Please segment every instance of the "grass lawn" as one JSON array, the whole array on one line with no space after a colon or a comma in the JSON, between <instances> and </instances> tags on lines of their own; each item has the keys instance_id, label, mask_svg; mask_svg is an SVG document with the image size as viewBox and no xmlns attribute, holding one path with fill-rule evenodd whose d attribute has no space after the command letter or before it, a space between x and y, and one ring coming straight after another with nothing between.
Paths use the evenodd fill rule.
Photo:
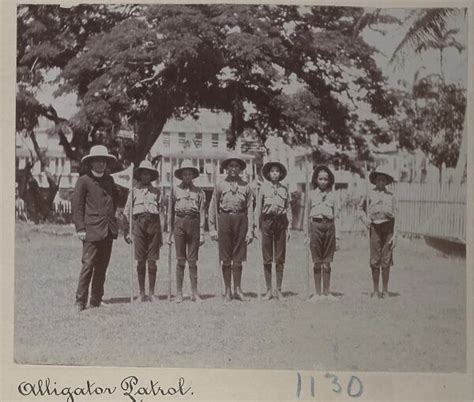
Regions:
<instances>
[{"instance_id":1,"label":"grass lawn","mask_svg":"<svg viewBox=\"0 0 474 402\"><path fill-rule=\"evenodd\" d=\"M129 250L122 238L115 242L107 276L104 299L112 306L77 313L74 309L74 297L80 269L81 245L69 227L37 227L18 223L16 231L15 304L15 362L27 364L227 368L445 372L461 372L466 370L466 260L459 258L446 257L417 240L400 239L395 255L390 284L392 297L382 300L369 298L371 283L368 261L368 240L361 236L345 237L334 260L331 290L338 295L339 301L307 302L306 297L306 254L301 233L293 233L288 250L283 292L288 296L287 301L258 302L256 295L259 274L263 290L263 274L257 263L256 245L252 244L249 249L249 257L243 273L243 290L252 297L252 301L224 303L220 297L221 281L216 262L217 246L206 237L206 243L201 250L199 265L199 287L206 300L202 303L193 303L187 299L182 304L170 303L165 299L168 287L167 246L163 247L158 274L158 292L161 299L156 303L129 303L130 287ZM186 270L185 293L189 294L189 278Z\"/></svg>"}]
</instances>

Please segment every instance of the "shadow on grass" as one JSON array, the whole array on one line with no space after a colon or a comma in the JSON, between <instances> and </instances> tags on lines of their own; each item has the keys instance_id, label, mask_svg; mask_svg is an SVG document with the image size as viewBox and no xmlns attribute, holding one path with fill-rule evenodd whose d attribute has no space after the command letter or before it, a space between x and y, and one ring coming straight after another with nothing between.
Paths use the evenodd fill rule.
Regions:
<instances>
[{"instance_id":1,"label":"shadow on grass","mask_svg":"<svg viewBox=\"0 0 474 402\"><path fill-rule=\"evenodd\" d=\"M298 296L298 293L293 292L290 291L282 292L282 293L285 298L290 298L296 296ZM244 295L252 299L256 299L258 298L258 294L254 292L244 292ZM262 293L262 297L264 294L265 293Z\"/></svg>"},{"instance_id":2,"label":"shadow on grass","mask_svg":"<svg viewBox=\"0 0 474 402\"><path fill-rule=\"evenodd\" d=\"M396 292L390 292L389 290L388 294L390 298L395 297L399 297L400 295L400 293ZM369 298L372 292L362 292L362 294L368 296Z\"/></svg>"},{"instance_id":3,"label":"shadow on grass","mask_svg":"<svg viewBox=\"0 0 474 402\"><path fill-rule=\"evenodd\" d=\"M130 302L130 297L114 297L116 298L104 299L103 301L104 303L109 304L129 304ZM204 295L200 295L203 300L206 300L211 299L217 297L216 295L210 294L202 294ZM167 301L169 296L165 295L161 295L159 296L154 296L160 301ZM133 300L134 302L138 302L139 301L139 297L138 296L134 296ZM186 296L182 299L186 300L190 300L190 296ZM175 296L173 294L171 297L171 301L174 301ZM149 301L148 297L147 296L147 301Z\"/></svg>"}]
</instances>

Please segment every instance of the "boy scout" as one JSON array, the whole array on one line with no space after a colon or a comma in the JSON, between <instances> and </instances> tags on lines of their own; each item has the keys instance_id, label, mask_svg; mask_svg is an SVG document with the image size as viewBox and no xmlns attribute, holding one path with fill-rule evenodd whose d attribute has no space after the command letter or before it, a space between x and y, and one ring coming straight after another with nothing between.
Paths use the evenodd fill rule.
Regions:
<instances>
[{"instance_id":1,"label":"boy scout","mask_svg":"<svg viewBox=\"0 0 474 402\"><path fill-rule=\"evenodd\" d=\"M314 170L311 183L315 189L309 192L309 238L305 239L307 244L309 241L313 264L313 268L315 287L315 293L311 299L316 301L320 299L321 295L321 277L322 279L322 296L329 299L335 299L329 292L330 285L331 265L337 245L338 233L339 203L336 195L332 190L335 180L334 175L328 167L324 165L319 165ZM307 234L307 228L308 222L305 221L305 231Z\"/></svg>"},{"instance_id":2,"label":"boy scout","mask_svg":"<svg viewBox=\"0 0 474 402\"><path fill-rule=\"evenodd\" d=\"M227 177L215 186L211 201L209 213L209 226L215 228L211 232L211 239L218 240L219 248L219 258L222 264L222 272L224 280L225 290L224 299L228 301L232 300L231 287L231 280L233 276L234 288L234 298L241 301L247 300L241 289L242 262L246 261L247 251L247 245L253 241L253 195L248 183L242 180L239 175L246 167L245 161L239 158L233 157L222 161L222 166L227 172Z\"/></svg>"},{"instance_id":3,"label":"boy scout","mask_svg":"<svg viewBox=\"0 0 474 402\"><path fill-rule=\"evenodd\" d=\"M197 282L198 278L197 269L197 264L199 248L204 242L205 202L205 195L203 190L194 185L193 180L199 176L199 170L188 160L184 160L179 168L174 173L175 177L182 181L179 185L175 186L171 194L170 202L169 228L170 228L168 244L172 244L172 237L174 232L175 245L177 262L176 269L176 277L177 295L175 301L179 303L183 301L183 295L182 291L185 266L186 261L188 261L192 294L191 301L202 301L198 291Z\"/></svg>"},{"instance_id":4,"label":"boy scout","mask_svg":"<svg viewBox=\"0 0 474 402\"><path fill-rule=\"evenodd\" d=\"M287 176L287 171L284 165L278 162L267 162L262 169L262 174L267 181L263 183L260 189L257 202L257 210L260 216L257 216L260 227L264 272L267 291L261 300L270 300L272 297L272 262L274 261L276 265L276 274L277 284L276 295L277 299L283 300L284 298L281 292L284 266L286 255L286 243L289 238L289 227L291 227L292 216L291 211L291 197L287 187L279 183Z\"/></svg>"},{"instance_id":5,"label":"boy scout","mask_svg":"<svg viewBox=\"0 0 474 402\"><path fill-rule=\"evenodd\" d=\"M113 178L105 171L108 164L116 161L115 156L109 154L106 147L101 145L91 147L89 155L82 158L81 163L89 165L90 169L87 173L78 178L75 187L72 206L73 210L73 218L78 238L83 242L82 259L82 266L76 296L76 307L78 311L85 310L88 299L89 285L91 285L90 307L99 307L102 303L106 273L110 258L113 239L117 239L118 229L115 215L117 206L118 193Z\"/></svg>"},{"instance_id":6,"label":"boy scout","mask_svg":"<svg viewBox=\"0 0 474 402\"><path fill-rule=\"evenodd\" d=\"M127 227L130 220L130 203L132 203L133 224L132 229L135 254L135 258L137 261L137 272L140 296L140 301L146 301L145 288L146 271L148 263L149 301L155 301L155 286L157 270L156 260L159 260L160 250L162 243L161 225L159 211L160 213L161 195L159 190L150 183L157 180L159 175L150 162L145 160L140 163L139 167L135 169L134 176L137 182L128 198L124 211L124 216L126 220L124 223L124 238L127 243L131 243Z\"/></svg>"},{"instance_id":7,"label":"boy scout","mask_svg":"<svg viewBox=\"0 0 474 402\"><path fill-rule=\"evenodd\" d=\"M368 192L367 197L359 205L359 209L361 213L360 217L369 230L370 246L370 264L373 282L373 290L371 297L377 296L381 298L389 297L388 287L390 268L393 264L393 249L396 247L397 237L396 221L397 207L396 199L393 194L386 189L386 186L392 183L394 179L388 168L380 167L369 174L369 181L376 186ZM380 267L382 271L383 290L381 294L379 289Z\"/></svg>"}]
</instances>

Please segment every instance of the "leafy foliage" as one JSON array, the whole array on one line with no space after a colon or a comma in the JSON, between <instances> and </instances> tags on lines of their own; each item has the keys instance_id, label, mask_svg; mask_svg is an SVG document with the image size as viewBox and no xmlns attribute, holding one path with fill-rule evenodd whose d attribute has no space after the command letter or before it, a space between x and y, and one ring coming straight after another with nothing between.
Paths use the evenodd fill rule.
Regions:
<instances>
[{"instance_id":1,"label":"leafy foliage","mask_svg":"<svg viewBox=\"0 0 474 402\"><path fill-rule=\"evenodd\" d=\"M383 77L373 58L374 49L367 45L359 35L363 8L339 7L209 5L138 5L126 10L116 6L80 5L65 9L55 6L20 6L18 13L18 76L26 95L18 102L34 101L34 88L44 82L44 73L54 67L61 68L58 94L77 93L80 111L70 122L74 133L69 156L78 159L98 132L103 136L103 140L113 142L125 118L137 133L136 153L129 156L137 162L143 159L157 138L168 119L196 113L199 108L220 109L233 115L228 140L231 147L244 130L253 130L263 139L271 132L278 132L291 142L309 144L311 134L316 133L327 140L347 148L366 149L366 137L354 134L364 125L377 126L375 122L358 114L357 103L366 103L373 113L383 118L393 114L393 101L387 97ZM19 122L34 124L39 109L33 116L17 118ZM18 110L24 114L33 109L23 106ZM288 91L296 85L302 89L298 92Z\"/></svg>"},{"instance_id":2,"label":"leafy foliage","mask_svg":"<svg viewBox=\"0 0 474 402\"><path fill-rule=\"evenodd\" d=\"M402 148L411 150L419 148L427 155L432 163L440 169L444 164L448 167L455 167L458 159L464 120L464 114L466 110L466 91L455 84L446 84L439 75L430 75L417 81L411 92L398 91L399 102L396 115L390 120L392 129L396 135Z\"/></svg>"}]
</instances>

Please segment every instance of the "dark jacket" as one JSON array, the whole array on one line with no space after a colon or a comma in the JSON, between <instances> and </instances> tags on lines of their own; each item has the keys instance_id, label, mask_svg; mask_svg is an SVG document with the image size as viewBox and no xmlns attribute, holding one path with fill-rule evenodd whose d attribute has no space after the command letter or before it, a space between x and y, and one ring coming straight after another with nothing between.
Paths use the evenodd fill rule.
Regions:
<instances>
[{"instance_id":1,"label":"dark jacket","mask_svg":"<svg viewBox=\"0 0 474 402\"><path fill-rule=\"evenodd\" d=\"M117 238L118 228L115 213L116 215L118 193L113 178L107 174L100 178L93 176L90 172L80 177L76 182L72 206L73 210L73 219L77 232L82 231L86 231L86 241L99 241L105 239L110 232L114 238Z\"/></svg>"}]
</instances>

